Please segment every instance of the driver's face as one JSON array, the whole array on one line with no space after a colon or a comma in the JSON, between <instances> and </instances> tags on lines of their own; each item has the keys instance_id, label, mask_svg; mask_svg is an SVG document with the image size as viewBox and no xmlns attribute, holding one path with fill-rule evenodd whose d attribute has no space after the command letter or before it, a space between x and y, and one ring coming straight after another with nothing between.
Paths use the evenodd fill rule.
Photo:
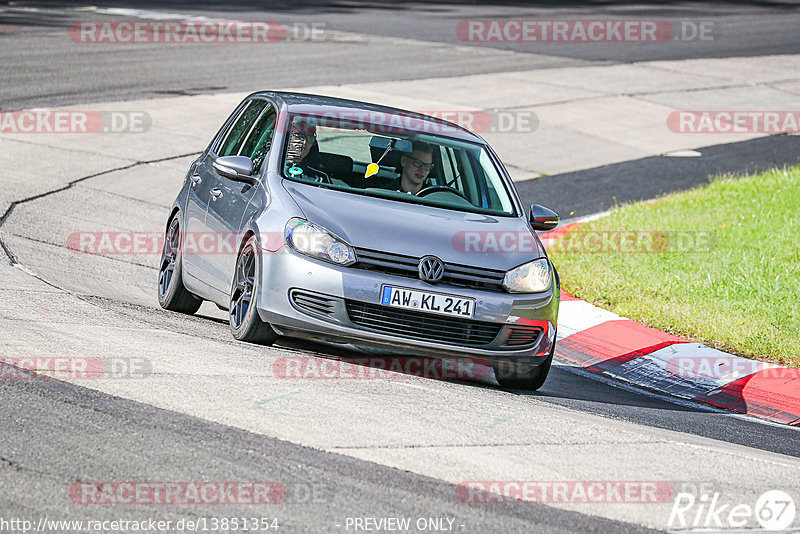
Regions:
<instances>
[{"instance_id":1,"label":"driver's face","mask_svg":"<svg viewBox=\"0 0 800 534\"><path fill-rule=\"evenodd\" d=\"M409 155L402 156L401 161L402 171L403 169L402 177L406 179L412 185L417 188L424 182L430 172L433 159L431 153L415 150Z\"/></svg>"}]
</instances>

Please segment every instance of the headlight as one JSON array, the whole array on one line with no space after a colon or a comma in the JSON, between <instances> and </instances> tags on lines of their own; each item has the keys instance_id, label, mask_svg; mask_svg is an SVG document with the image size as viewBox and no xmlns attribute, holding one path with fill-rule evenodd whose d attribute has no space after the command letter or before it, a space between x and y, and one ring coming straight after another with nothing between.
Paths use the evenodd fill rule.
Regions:
<instances>
[{"instance_id":1,"label":"headlight","mask_svg":"<svg viewBox=\"0 0 800 534\"><path fill-rule=\"evenodd\" d=\"M551 287L551 271L549 263L547 259L540 259L522 265L505 273L503 285L509 292L516 293L534 293L546 291Z\"/></svg>"},{"instance_id":2,"label":"headlight","mask_svg":"<svg viewBox=\"0 0 800 534\"><path fill-rule=\"evenodd\" d=\"M355 252L351 246L324 228L299 218L293 218L288 221L285 227L285 239L287 244L299 253L340 265L350 265L356 261Z\"/></svg>"}]
</instances>

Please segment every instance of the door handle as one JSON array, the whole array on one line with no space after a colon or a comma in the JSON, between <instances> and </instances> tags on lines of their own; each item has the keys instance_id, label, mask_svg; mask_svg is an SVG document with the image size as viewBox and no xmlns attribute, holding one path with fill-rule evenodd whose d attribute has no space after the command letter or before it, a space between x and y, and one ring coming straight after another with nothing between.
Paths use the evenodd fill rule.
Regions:
<instances>
[{"instance_id":1,"label":"door handle","mask_svg":"<svg viewBox=\"0 0 800 534\"><path fill-rule=\"evenodd\" d=\"M201 178L199 174L194 174L190 176L190 180L192 183L192 185L196 185L200 183L201 182Z\"/></svg>"},{"instance_id":2,"label":"door handle","mask_svg":"<svg viewBox=\"0 0 800 534\"><path fill-rule=\"evenodd\" d=\"M210 191L210 194L212 198L212 200L216 200L222 196L222 192L219 188L215 188Z\"/></svg>"}]
</instances>

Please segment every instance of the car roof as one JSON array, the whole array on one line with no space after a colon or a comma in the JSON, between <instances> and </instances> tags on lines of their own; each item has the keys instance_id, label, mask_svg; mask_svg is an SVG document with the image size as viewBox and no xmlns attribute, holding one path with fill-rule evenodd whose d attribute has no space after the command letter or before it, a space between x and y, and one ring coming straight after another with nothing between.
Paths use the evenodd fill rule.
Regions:
<instances>
[{"instance_id":1,"label":"car roof","mask_svg":"<svg viewBox=\"0 0 800 534\"><path fill-rule=\"evenodd\" d=\"M430 124L433 132L445 132L444 136L477 143L485 144L484 140L478 135L452 122L427 115L417 112L359 101L319 95L293 92L273 91L260 91L249 96L263 96L274 100L279 106L284 107L291 113L321 114L361 110L394 115L410 116L422 123Z\"/></svg>"}]
</instances>

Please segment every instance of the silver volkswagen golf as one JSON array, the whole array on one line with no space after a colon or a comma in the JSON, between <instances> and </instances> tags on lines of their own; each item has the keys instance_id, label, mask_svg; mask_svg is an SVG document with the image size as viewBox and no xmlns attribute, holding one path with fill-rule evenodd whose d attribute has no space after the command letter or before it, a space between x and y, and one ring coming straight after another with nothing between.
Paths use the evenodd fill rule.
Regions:
<instances>
[{"instance_id":1,"label":"silver volkswagen golf","mask_svg":"<svg viewBox=\"0 0 800 534\"><path fill-rule=\"evenodd\" d=\"M398 355L469 360L492 368L501 385L537 390L545 381L554 355L560 279L535 232L556 228L558 215L535 203L526 214L508 173L484 139L450 122L411 112L360 102L298 93L260 92L248 96L230 116L204 152L191 165L168 218L158 281L158 299L164 309L194 314L205 299L229 311L231 332L237 340L269 344L279 335L309 338Z\"/></svg>"}]
</instances>

